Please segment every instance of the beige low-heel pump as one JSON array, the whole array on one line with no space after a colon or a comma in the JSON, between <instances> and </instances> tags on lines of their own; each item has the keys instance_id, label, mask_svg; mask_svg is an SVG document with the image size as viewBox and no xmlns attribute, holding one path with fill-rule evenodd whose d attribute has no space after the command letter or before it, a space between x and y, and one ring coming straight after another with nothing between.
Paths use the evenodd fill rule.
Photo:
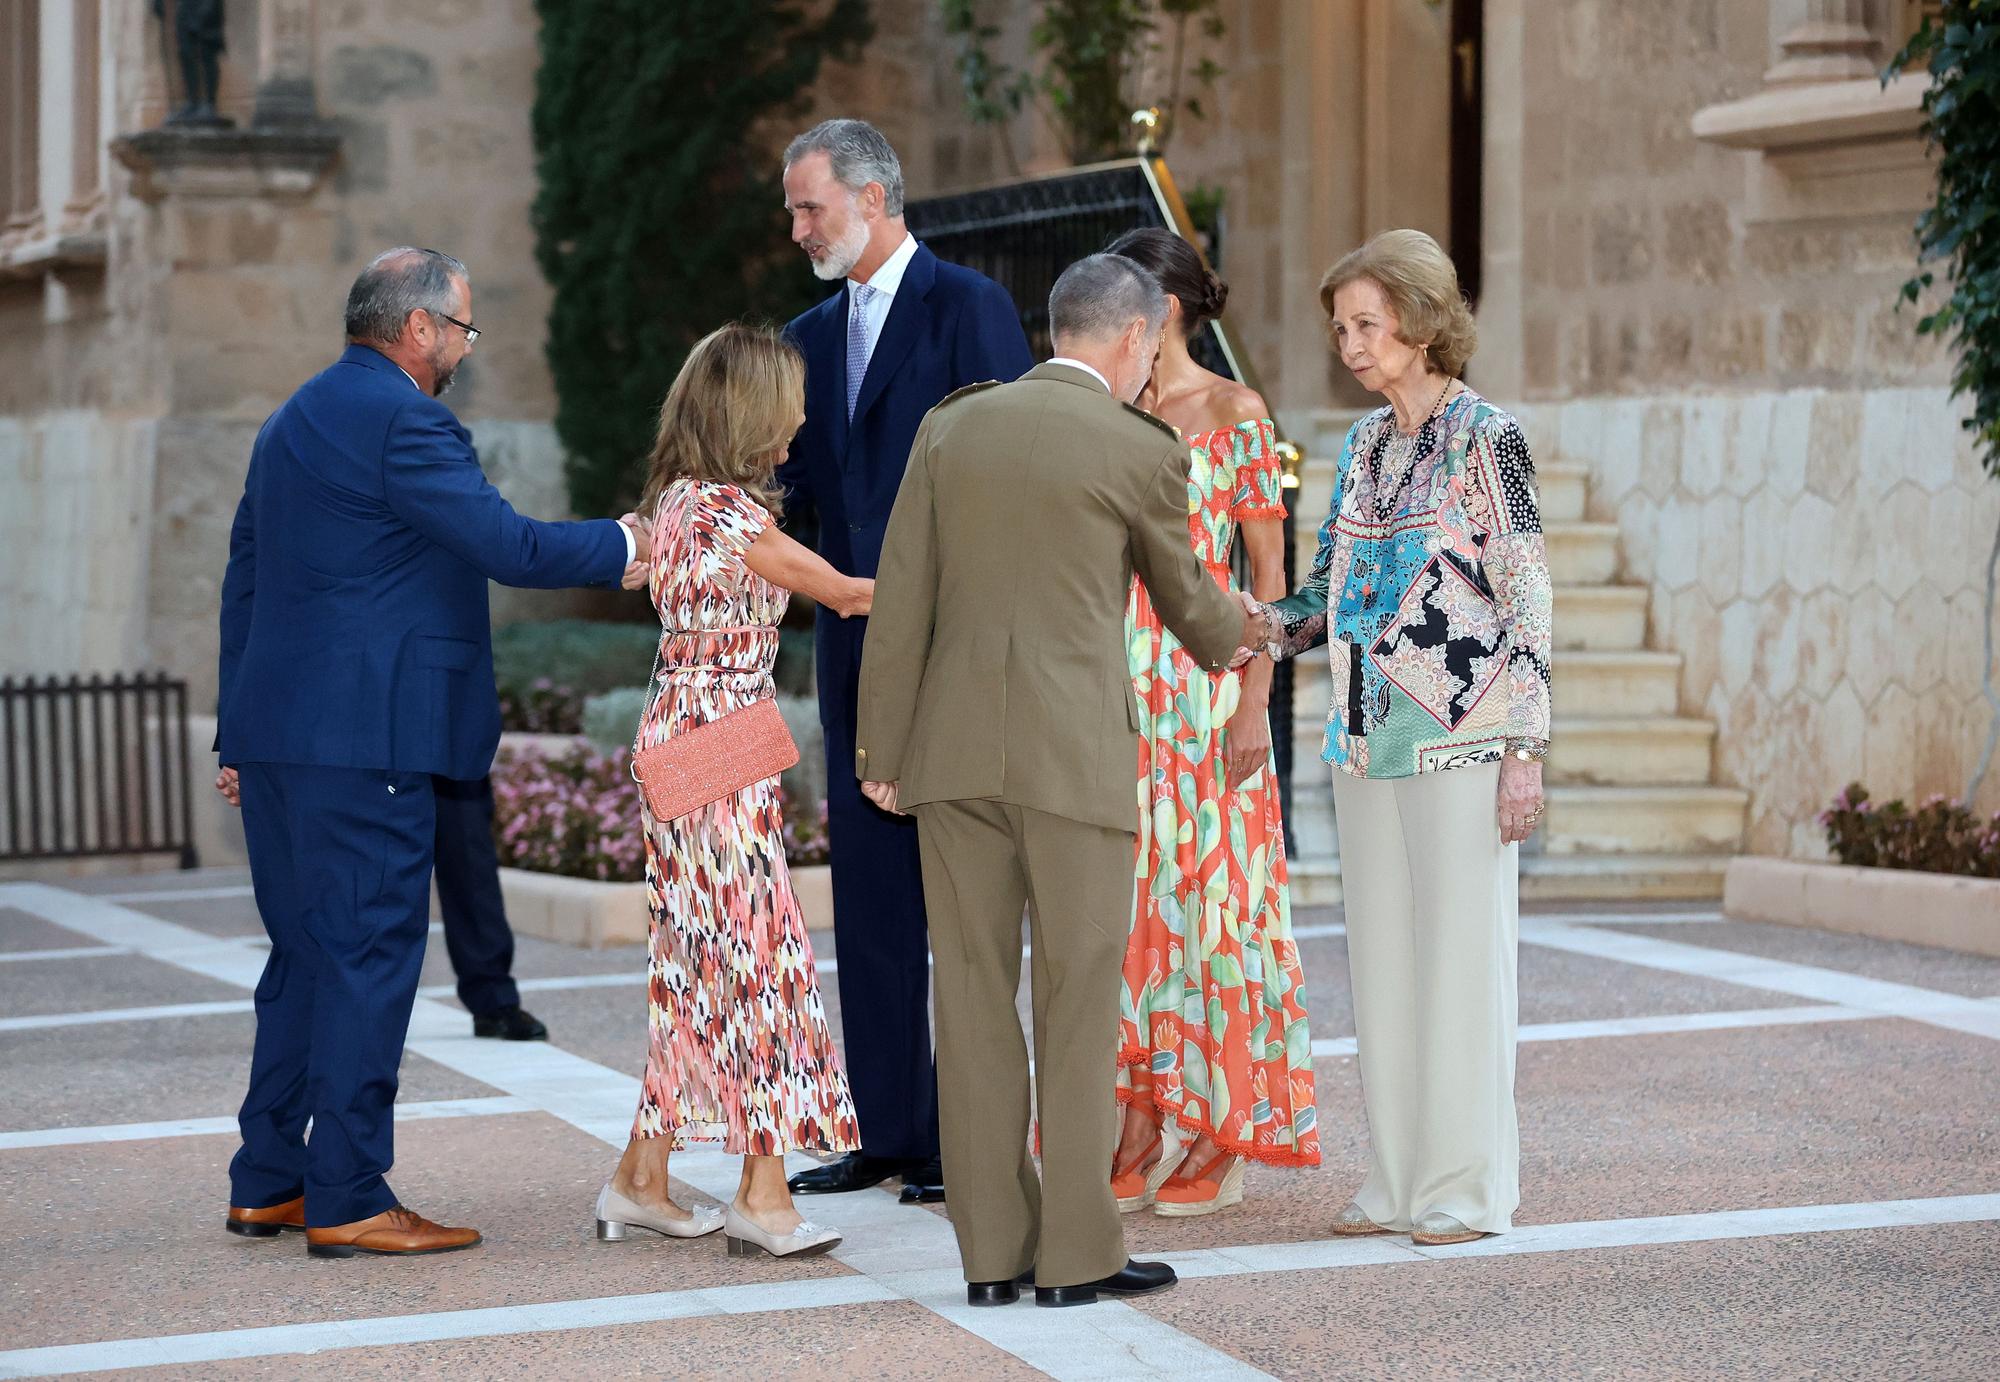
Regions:
<instances>
[{"instance_id":1,"label":"beige low-heel pump","mask_svg":"<svg viewBox=\"0 0 2000 1382\"><path fill-rule=\"evenodd\" d=\"M609 1242L624 1241L628 1228L642 1228L672 1238L696 1238L712 1233L723 1227L725 1216L721 1210L711 1206L695 1206L687 1219L676 1219L662 1215L622 1196L607 1182L601 1190L595 1208L597 1240Z\"/></svg>"},{"instance_id":2,"label":"beige low-heel pump","mask_svg":"<svg viewBox=\"0 0 2000 1382\"><path fill-rule=\"evenodd\" d=\"M842 1241L843 1237L839 1230L803 1221L789 1233L780 1235L767 1231L743 1214L732 1204L725 1213L725 1225L728 1253L732 1257L754 1256L761 1252L778 1257L807 1257L821 1255L830 1251Z\"/></svg>"}]
</instances>

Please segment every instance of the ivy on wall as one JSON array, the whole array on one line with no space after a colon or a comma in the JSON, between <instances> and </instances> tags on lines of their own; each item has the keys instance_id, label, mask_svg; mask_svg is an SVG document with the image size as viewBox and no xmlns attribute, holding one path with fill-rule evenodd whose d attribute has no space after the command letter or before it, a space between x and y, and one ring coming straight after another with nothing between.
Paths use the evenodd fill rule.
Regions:
<instances>
[{"instance_id":1,"label":"ivy on wall","mask_svg":"<svg viewBox=\"0 0 2000 1382\"><path fill-rule=\"evenodd\" d=\"M1084 164L1108 159L1133 147L1131 116L1135 106L1158 106L1162 115L1157 140L1163 147L1179 114L1204 118L1201 95L1223 71L1210 57L1191 54L1190 37L1215 41L1226 33L1216 0L1042 0L1027 37L1040 69L1020 71L992 55L1002 29L983 16L989 7L978 0L940 0L946 32L959 43L957 67L966 96L966 111L976 122L1004 126L1025 109L1036 110L1057 134L1071 163ZM1165 92L1141 91L1138 78L1150 54L1164 53ZM1003 130L1003 146L1017 174L1020 168Z\"/></svg>"},{"instance_id":2,"label":"ivy on wall","mask_svg":"<svg viewBox=\"0 0 2000 1382\"><path fill-rule=\"evenodd\" d=\"M537 0L541 57L532 121L539 189L532 212L538 264L554 291L546 347L558 398L556 420L573 510L582 516L617 513L637 498L662 399L689 346L706 332L737 317L783 319L811 304L823 292L788 239L778 153L825 62L855 58L872 33L867 0L732 0L726 4L663 5L653 0Z\"/></svg>"},{"instance_id":3,"label":"ivy on wall","mask_svg":"<svg viewBox=\"0 0 2000 1382\"><path fill-rule=\"evenodd\" d=\"M1951 392L1972 404L1964 426L1975 434L1986 472L2000 479L2000 0L1946 0L1926 15L1923 24L1885 74L1885 81L1913 64L1924 64L1931 80L1923 100L1926 137L1938 157L1935 203L1917 221L1920 269L1901 289L1904 302L1916 304L1936 288L1940 271L1946 278L1942 302L1917 321L1918 334L1949 337L1956 350ZM1976 795L2000 740L2000 698L1993 681L1996 574L2000 574L2000 531L1996 533L1987 568L1983 691L1992 715L1984 750L1965 793L1968 802Z\"/></svg>"}]
</instances>

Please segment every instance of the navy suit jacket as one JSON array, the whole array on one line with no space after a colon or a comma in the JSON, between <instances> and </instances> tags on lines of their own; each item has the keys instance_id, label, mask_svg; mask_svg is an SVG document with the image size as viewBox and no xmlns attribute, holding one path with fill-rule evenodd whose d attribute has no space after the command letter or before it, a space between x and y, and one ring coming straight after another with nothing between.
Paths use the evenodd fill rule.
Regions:
<instances>
[{"instance_id":1,"label":"navy suit jacket","mask_svg":"<svg viewBox=\"0 0 2000 1382\"><path fill-rule=\"evenodd\" d=\"M374 349L351 344L337 362L306 383L266 421L257 438L234 522L222 591L218 750L223 763L270 762L387 769L474 780L488 773L500 730L491 651L487 582L542 588L617 584L627 561L625 539L615 520L545 523L518 515L485 479L467 431L445 405L423 393L396 364Z\"/></svg>"},{"instance_id":2,"label":"navy suit jacket","mask_svg":"<svg viewBox=\"0 0 2000 1382\"><path fill-rule=\"evenodd\" d=\"M975 382L1015 380L1034 364L1016 307L1006 289L978 272L940 260L921 243L909 262L866 368L851 425L845 408L848 293L844 288L790 322L786 330L806 359L806 419L778 476L791 499L801 499L818 512L820 555L844 574L872 578L914 438L925 414L951 392ZM862 620L821 619L821 629L844 622L859 633Z\"/></svg>"}]
</instances>

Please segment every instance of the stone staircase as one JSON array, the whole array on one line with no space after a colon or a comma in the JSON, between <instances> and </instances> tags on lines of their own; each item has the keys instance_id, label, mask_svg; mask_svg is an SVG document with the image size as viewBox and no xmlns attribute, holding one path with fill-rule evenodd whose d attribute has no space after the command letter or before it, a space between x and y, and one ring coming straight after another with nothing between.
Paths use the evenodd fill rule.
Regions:
<instances>
[{"instance_id":1,"label":"stone staircase","mask_svg":"<svg viewBox=\"0 0 2000 1382\"><path fill-rule=\"evenodd\" d=\"M1571 461L1538 464L1537 473L1555 594L1554 745L1546 770L1547 810L1541 828L1522 849L1522 895L1534 899L1719 898L1727 859L1741 847L1748 804L1746 792L1711 784L1714 723L1679 713L1680 653L1646 645L1648 593L1643 586L1620 584L1618 526L1587 520L1588 467ZM1339 901L1339 858L1329 777L1318 761L1328 689L1327 663L1317 653L1298 662L1294 714L1293 827L1299 849L1291 869L1294 901L1304 905ZM1335 463L1352 412L1314 413L1298 438L1307 455L1293 499L1298 516L1299 570L1308 569L1330 499Z\"/></svg>"}]
</instances>

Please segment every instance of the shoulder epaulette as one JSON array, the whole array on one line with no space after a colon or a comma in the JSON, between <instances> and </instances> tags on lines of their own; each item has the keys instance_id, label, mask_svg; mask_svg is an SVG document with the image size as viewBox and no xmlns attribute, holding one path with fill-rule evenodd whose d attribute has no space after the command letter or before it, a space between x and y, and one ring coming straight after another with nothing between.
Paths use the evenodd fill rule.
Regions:
<instances>
[{"instance_id":1,"label":"shoulder epaulette","mask_svg":"<svg viewBox=\"0 0 2000 1382\"><path fill-rule=\"evenodd\" d=\"M1129 402L1120 403L1127 412L1159 429L1177 442L1181 439L1180 434L1171 424Z\"/></svg>"},{"instance_id":2,"label":"shoulder epaulette","mask_svg":"<svg viewBox=\"0 0 2000 1382\"><path fill-rule=\"evenodd\" d=\"M947 395L937 406L942 407L966 396L998 386L1003 381L997 380L986 380L964 386Z\"/></svg>"}]
</instances>

